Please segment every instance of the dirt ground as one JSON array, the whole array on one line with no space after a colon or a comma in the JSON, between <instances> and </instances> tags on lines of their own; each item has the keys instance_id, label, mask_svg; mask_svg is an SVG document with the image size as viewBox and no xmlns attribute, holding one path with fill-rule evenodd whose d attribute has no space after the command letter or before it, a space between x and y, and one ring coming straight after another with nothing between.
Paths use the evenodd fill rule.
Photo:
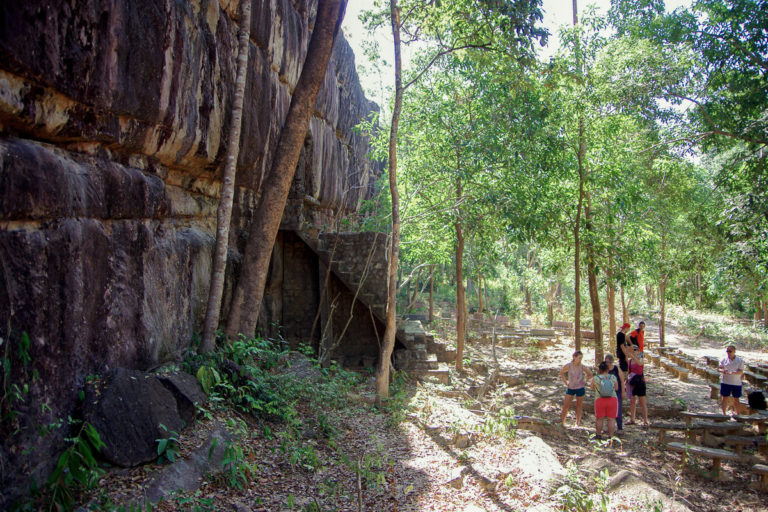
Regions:
<instances>
[{"instance_id":1,"label":"dirt ground","mask_svg":"<svg viewBox=\"0 0 768 512\"><path fill-rule=\"evenodd\" d=\"M519 347L497 347L497 357L504 374L514 376L505 384L489 388L481 401L476 399L492 361L490 344L469 342L466 355L471 365L462 375L452 372L452 384L424 383L410 385L401 397L402 406L383 411L373 408L371 383L360 385L345 409L327 412L336 432L330 439L309 435L291 449L282 435L280 426L242 417L251 432L243 442L254 470L242 488L226 485L221 478L204 480L199 491L165 499L152 510L316 511L499 511L600 510L600 470L607 469L609 480L620 482L601 493L610 499L606 510L625 511L691 510L724 512L768 510L768 493L751 489L751 462L722 463L726 481L713 481L704 474L709 461L695 460L683 470L679 455L660 450L653 431L629 425L612 448L594 438L593 396L586 396L582 426L577 428L571 411L568 428L548 427L538 433L522 430L509 431L502 408L512 408L515 415L537 416L557 425L564 392L557 375L560 367L571 359L572 339L563 337L552 347L542 350ZM674 417L680 409L714 412L719 410L704 381L693 375L688 383L679 382L658 367L645 366L651 423ZM100 483L99 490L83 501L123 503L139 502L157 464L128 470L111 471ZM722 345L705 341L692 342L672 331L666 342L696 356L724 354ZM203 442L214 421L226 420L226 414L186 430L182 435L182 453ZM311 466L296 460L297 450L311 451L318 458ZM765 353L739 351L744 359L768 361ZM593 503L582 508L562 508L565 501L584 504L591 499ZM591 365L595 356L587 346L584 361ZM572 485L566 498L556 492L568 489L564 484Z\"/></svg>"},{"instance_id":2,"label":"dirt ground","mask_svg":"<svg viewBox=\"0 0 768 512\"><path fill-rule=\"evenodd\" d=\"M625 469L635 474L656 490L696 511L768 510L768 493L752 490L748 484L757 478L748 469L756 462L767 463L756 457L749 461L734 463L724 462L722 470L725 481L713 481L702 474L709 460L693 462L700 465L681 472L680 455L660 450L655 431L646 429L639 425L627 425L629 404L626 398L623 403L625 424L620 443L614 448L600 450L600 456L612 459L612 470ZM571 359L573 341L572 337L563 337L555 346L529 353L514 347L497 347L497 357L505 373L523 375L526 383L518 387L506 399L505 404L513 406L517 414L537 416L558 424L565 389L558 378L559 369ZM649 420L651 424L661 421L682 421L677 412L682 409L700 412L721 413L718 401L711 399L707 382L692 374L689 382L681 382L659 367L647 363L645 370L648 393ZM593 402L595 397L588 394L584 403L584 417L580 428L575 426L575 406L571 407L565 430L558 428L540 435L553 449L562 463L588 461L595 453ZM700 358L706 355L725 357L724 344L705 339L692 340L668 327L666 345L679 348L689 355ZM489 346L475 344L468 349L471 358L490 360L491 350ZM737 354L747 361L768 361L768 353L737 349ZM584 363L594 370L594 347L584 346ZM657 326L650 322L647 329L651 336L658 333ZM683 437L668 433L669 437ZM750 388L745 381L745 392Z\"/></svg>"}]
</instances>

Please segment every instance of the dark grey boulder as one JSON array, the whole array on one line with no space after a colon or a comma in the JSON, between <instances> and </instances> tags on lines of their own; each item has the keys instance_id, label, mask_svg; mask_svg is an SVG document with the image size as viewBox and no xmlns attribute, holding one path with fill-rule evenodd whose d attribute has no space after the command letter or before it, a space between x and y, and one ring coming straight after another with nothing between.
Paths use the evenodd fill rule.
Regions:
<instances>
[{"instance_id":1,"label":"dark grey boulder","mask_svg":"<svg viewBox=\"0 0 768 512\"><path fill-rule=\"evenodd\" d=\"M200 406L206 402L207 397L197 379L192 375L185 373L174 373L172 374L158 375L158 379L168 390L172 392L176 401L178 413L182 420L187 424L191 423L197 415L197 411L196 404Z\"/></svg>"},{"instance_id":2,"label":"dark grey boulder","mask_svg":"<svg viewBox=\"0 0 768 512\"><path fill-rule=\"evenodd\" d=\"M178 411L176 399L171 391L154 375L138 371L119 368L112 371L103 378L91 383L87 386L83 412L85 421L92 424L105 444L101 451L103 458L113 464L125 467L131 467L157 459L157 444L156 439L168 437L170 431L181 431L183 423Z\"/></svg>"}]
</instances>

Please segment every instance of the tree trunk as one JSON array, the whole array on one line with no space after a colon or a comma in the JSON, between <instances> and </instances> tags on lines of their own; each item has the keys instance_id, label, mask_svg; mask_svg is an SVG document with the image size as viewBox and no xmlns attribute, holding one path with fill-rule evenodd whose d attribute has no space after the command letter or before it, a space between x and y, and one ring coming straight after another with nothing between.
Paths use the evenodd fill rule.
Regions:
<instances>
[{"instance_id":1,"label":"tree trunk","mask_svg":"<svg viewBox=\"0 0 768 512\"><path fill-rule=\"evenodd\" d=\"M409 278L405 284L406 288L405 293L405 306L406 312L410 313L410 306L411 288L412 280L410 279ZM398 279L398 283L401 283L401 279Z\"/></svg>"},{"instance_id":2,"label":"tree trunk","mask_svg":"<svg viewBox=\"0 0 768 512\"><path fill-rule=\"evenodd\" d=\"M665 296L667 281L667 277L665 276L660 280L659 287L660 315L659 320L659 343L661 347L665 347Z\"/></svg>"},{"instance_id":3,"label":"tree trunk","mask_svg":"<svg viewBox=\"0 0 768 512\"><path fill-rule=\"evenodd\" d=\"M455 273L456 279L457 341L456 369L459 373L463 371L463 356L466 328L466 315L465 292L463 282L463 262L464 240L461 223L461 210L459 206L458 217L455 226L457 241L455 257L456 269ZM462 193L461 179L457 177L456 186L457 202L460 202Z\"/></svg>"},{"instance_id":4,"label":"tree trunk","mask_svg":"<svg viewBox=\"0 0 768 512\"><path fill-rule=\"evenodd\" d=\"M701 266L700 263L697 267L696 279L697 295L697 309L701 309L702 298L701 273Z\"/></svg>"},{"instance_id":5,"label":"tree trunk","mask_svg":"<svg viewBox=\"0 0 768 512\"><path fill-rule=\"evenodd\" d=\"M263 190L250 227L248 240L242 262L241 276L236 287L227 324L227 333L232 336L241 333L250 336L254 334L267 277L270 257L303 145L319 89L323 82L334 40L342 21L347 0L319 0L316 19L303 68L294 92L286 119L282 129L269 174L264 181Z\"/></svg>"},{"instance_id":6,"label":"tree trunk","mask_svg":"<svg viewBox=\"0 0 768 512\"><path fill-rule=\"evenodd\" d=\"M579 191L576 215L574 229L574 268L575 276L574 289L575 293L574 316L574 340L575 350L581 350L581 323L580 319L581 313L580 280L580 241L579 237L581 213L584 195L584 175L583 162L586 150L584 138L585 127L583 117L579 116L578 137L577 158L579 178ZM577 0L573 0L572 4L573 16L573 24L575 27L578 23ZM575 43L575 54L578 72L580 72L579 40L577 36Z\"/></svg>"},{"instance_id":7,"label":"tree trunk","mask_svg":"<svg viewBox=\"0 0 768 512\"><path fill-rule=\"evenodd\" d=\"M482 292L483 288L483 279L482 272L478 274L477 284L478 306L478 313L482 314L484 310L484 305Z\"/></svg>"},{"instance_id":8,"label":"tree trunk","mask_svg":"<svg viewBox=\"0 0 768 512\"><path fill-rule=\"evenodd\" d=\"M659 292L658 296L660 303L659 332L659 343L660 347L665 347L665 295L668 275L662 272L659 284ZM661 244L661 262L666 262L666 233L662 231Z\"/></svg>"},{"instance_id":9,"label":"tree trunk","mask_svg":"<svg viewBox=\"0 0 768 512\"><path fill-rule=\"evenodd\" d=\"M392 206L392 230L390 242L388 280L387 321L378 363L375 374L376 382L376 401L380 403L383 399L388 397L389 387L390 360L394 348L396 332L396 314L397 272L399 260L400 230L399 205L399 195L397 187L397 139L399 119L402 106L403 95L399 9L396 0L390 0L390 12L394 46L395 68L395 98L393 107L389 140L389 183Z\"/></svg>"},{"instance_id":10,"label":"tree trunk","mask_svg":"<svg viewBox=\"0 0 768 512\"><path fill-rule=\"evenodd\" d=\"M525 314L529 316L532 315L532 299L530 290L527 284L524 288L525 306Z\"/></svg>"},{"instance_id":11,"label":"tree trunk","mask_svg":"<svg viewBox=\"0 0 768 512\"><path fill-rule=\"evenodd\" d=\"M419 288L419 282L420 282L423 269L424 267L420 268L416 277L414 281L414 289L411 295L407 305L407 309L408 313L412 313L415 306L416 300L420 291Z\"/></svg>"},{"instance_id":12,"label":"tree trunk","mask_svg":"<svg viewBox=\"0 0 768 512\"><path fill-rule=\"evenodd\" d=\"M606 273L607 277L607 285L606 296L608 304L609 326L609 331L607 339L610 341L617 331L615 316L615 283L613 279L613 273L612 269L613 259L612 254L609 253L609 269Z\"/></svg>"},{"instance_id":13,"label":"tree trunk","mask_svg":"<svg viewBox=\"0 0 768 512\"><path fill-rule=\"evenodd\" d=\"M629 307L631 303L632 299L630 298L628 302L625 302L625 297L624 288L622 285L621 290L622 314L622 319L623 323L629 323Z\"/></svg>"},{"instance_id":14,"label":"tree trunk","mask_svg":"<svg viewBox=\"0 0 768 512\"><path fill-rule=\"evenodd\" d=\"M586 245L588 268L587 266L589 293L592 311L593 324L595 344L595 359L596 367L603 359L603 354L602 323L598 284L597 283L596 256L593 243L589 242ZM586 228L589 233L593 231L591 200L589 193L586 194L587 206L585 210L586 224Z\"/></svg>"},{"instance_id":15,"label":"tree trunk","mask_svg":"<svg viewBox=\"0 0 768 512\"><path fill-rule=\"evenodd\" d=\"M433 322L434 302L434 264L430 264L430 280L429 303L429 313L428 320L431 326Z\"/></svg>"},{"instance_id":16,"label":"tree trunk","mask_svg":"<svg viewBox=\"0 0 768 512\"><path fill-rule=\"evenodd\" d=\"M234 195L234 186L236 174L236 165L239 153L244 93L248 64L249 43L251 20L251 0L240 0L239 40L237 62L237 73L229 133L230 137L228 143L219 204L217 212L217 231L211 271L211 278L203 330L203 335L200 348L203 353L212 351L215 347L215 332L218 327L224 286L229 235Z\"/></svg>"},{"instance_id":17,"label":"tree trunk","mask_svg":"<svg viewBox=\"0 0 768 512\"><path fill-rule=\"evenodd\" d=\"M554 319L555 293L556 295L557 287L558 283L554 282L550 282L548 292L546 297L547 301L547 317L548 325L552 326Z\"/></svg>"},{"instance_id":18,"label":"tree trunk","mask_svg":"<svg viewBox=\"0 0 768 512\"><path fill-rule=\"evenodd\" d=\"M592 310L593 325L595 340L595 360L597 366L603 360L604 351L602 333L602 322L596 271L596 267L593 259L588 256L589 260L588 265L588 282L591 306Z\"/></svg>"},{"instance_id":19,"label":"tree trunk","mask_svg":"<svg viewBox=\"0 0 768 512\"><path fill-rule=\"evenodd\" d=\"M763 307L763 321L764 327L768 327L768 296L766 296L762 303Z\"/></svg>"}]
</instances>

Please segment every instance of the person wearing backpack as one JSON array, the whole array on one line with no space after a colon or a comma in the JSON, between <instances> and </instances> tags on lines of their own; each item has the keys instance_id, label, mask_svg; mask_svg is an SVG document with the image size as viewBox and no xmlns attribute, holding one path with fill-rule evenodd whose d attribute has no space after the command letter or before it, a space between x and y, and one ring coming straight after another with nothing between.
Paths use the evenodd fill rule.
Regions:
<instances>
[{"instance_id":1,"label":"person wearing backpack","mask_svg":"<svg viewBox=\"0 0 768 512\"><path fill-rule=\"evenodd\" d=\"M616 428L617 435L623 433L623 408L622 404L623 398L623 391L626 384L626 379L625 374L620 367L614 364L614 358L612 354L606 354L604 360L608 365L608 373L615 376L619 385L617 391L617 397L618 407L616 421L617 430Z\"/></svg>"},{"instance_id":2,"label":"person wearing backpack","mask_svg":"<svg viewBox=\"0 0 768 512\"><path fill-rule=\"evenodd\" d=\"M601 440L604 420L608 421L607 429L609 437L613 437L615 430L615 423L617 415L618 403L616 392L618 389L618 382L615 376L609 373L609 364L604 361L598 366L598 374L593 378L592 386L597 394L594 406L596 419L596 437Z\"/></svg>"}]
</instances>

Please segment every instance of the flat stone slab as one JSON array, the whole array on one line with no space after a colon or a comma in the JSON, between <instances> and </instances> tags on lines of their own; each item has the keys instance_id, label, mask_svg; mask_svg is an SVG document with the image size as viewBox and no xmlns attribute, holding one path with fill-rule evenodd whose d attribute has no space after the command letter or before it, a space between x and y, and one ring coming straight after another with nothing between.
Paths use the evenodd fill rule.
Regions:
<instances>
[{"instance_id":1,"label":"flat stone slab","mask_svg":"<svg viewBox=\"0 0 768 512\"><path fill-rule=\"evenodd\" d=\"M213 476L224 471L223 462L227 445L233 441L233 437L221 424L217 424L207 440L203 445L196 449L186 458L180 459L164 468L157 474L151 478L146 489L146 499L153 504L175 491L193 491L199 488L205 475Z\"/></svg>"}]
</instances>

